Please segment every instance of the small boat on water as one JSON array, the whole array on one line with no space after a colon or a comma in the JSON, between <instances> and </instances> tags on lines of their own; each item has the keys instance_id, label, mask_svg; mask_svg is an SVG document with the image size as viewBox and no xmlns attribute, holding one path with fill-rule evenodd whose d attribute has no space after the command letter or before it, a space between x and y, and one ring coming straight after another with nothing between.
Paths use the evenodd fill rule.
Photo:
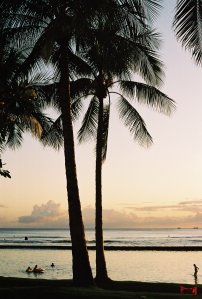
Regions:
<instances>
[{"instance_id":1,"label":"small boat on water","mask_svg":"<svg viewBox=\"0 0 202 299\"><path fill-rule=\"evenodd\" d=\"M43 273L44 271L44 269L40 268L36 265L35 266L33 269L33 273Z\"/></svg>"},{"instance_id":2,"label":"small boat on water","mask_svg":"<svg viewBox=\"0 0 202 299\"><path fill-rule=\"evenodd\" d=\"M33 272L36 273L43 273L44 271L44 269L40 268L36 268L38 269L34 269Z\"/></svg>"}]
</instances>

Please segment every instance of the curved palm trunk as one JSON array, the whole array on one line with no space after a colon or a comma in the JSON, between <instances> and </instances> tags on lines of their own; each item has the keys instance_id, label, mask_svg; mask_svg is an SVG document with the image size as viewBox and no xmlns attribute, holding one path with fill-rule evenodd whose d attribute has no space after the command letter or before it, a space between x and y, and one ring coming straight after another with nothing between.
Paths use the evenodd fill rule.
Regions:
<instances>
[{"instance_id":1,"label":"curved palm trunk","mask_svg":"<svg viewBox=\"0 0 202 299\"><path fill-rule=\"evenodd\" d=\"M69 67L66 46L61 46L61 52L60 65L59 65L61 73L60 84L59 91L60 89L60 95L62 118L63 127L64 143L64 150L66 173L67 184L67 188L69 211L69 221L72 246L73 272L73 282L75 285L82 286L93 285L94 283L87 250L84 229L81 210L77 178L75 156L73 130L71 116L70 90L69 77Z\"/></svg>"},{"instance_id":2,"label":"curved palm trunk","mask_svg":"<svg viewBox=\"0 0 202 299\"><path fill-rule=\"evenodd\" d=\"M96 202L95 206L96 212L96 221L95 219L96 225L95 231L96 237L96 281L101 283L109 279L108 277L106 264L104 252L103 235L102 212L102 138L103 116L103 98L99 97L99 104L98 127L97 132L96 155Z\"/></svg>"}]
</instances>

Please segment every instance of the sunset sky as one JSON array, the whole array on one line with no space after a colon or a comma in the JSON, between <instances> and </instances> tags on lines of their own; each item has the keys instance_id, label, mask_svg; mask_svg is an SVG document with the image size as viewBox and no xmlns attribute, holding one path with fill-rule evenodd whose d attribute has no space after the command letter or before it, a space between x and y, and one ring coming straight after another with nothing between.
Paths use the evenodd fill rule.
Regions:
<instances>
[{"instance_id":1,"label":"sunset sky","mask_svg":"<svg viewBox=\"0 0 202 299\"><path fill-rule=\"evenodd\" d=\"M202 69L196 66L189 52L186 52L176 40L172 28L175 0L164 1L164 7L158 20L157 27L162 36L161 59L165 65L165 80L161 90L175 100L177 108L174 114L170 118L142 106L135 106L146 122L148 129L155 143L148 149L142 148L135 142L130 134L118 117L115 98L111 116L108 151L107 159L103 166L103 193L104 227L126 227L130 228L141 227L202 227L202 79ZM22 146L19 150L13 151L8 150L3 156L3 160L7 163L5 168L10 170L13 179L0 178L0 227L67 227L67 201L65 177L63 149L58 152L48 148L44 148L31 137L26 135ZM95 192L94 188L95 156L93 142L80 146L76 140L76 155L79 186L82 208L86 227L94 227L94 202Z\"/></svg>"}]
</instances>

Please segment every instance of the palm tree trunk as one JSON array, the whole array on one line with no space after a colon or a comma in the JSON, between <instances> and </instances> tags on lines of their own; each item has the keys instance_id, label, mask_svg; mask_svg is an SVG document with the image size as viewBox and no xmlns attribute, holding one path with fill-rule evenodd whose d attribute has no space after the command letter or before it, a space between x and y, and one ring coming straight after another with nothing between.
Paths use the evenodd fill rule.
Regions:
<instances>
[{"instance_id":1,"label":"palm tree trunk","mask_svg":"<svg viewBox=\"0 0 202 299\"><path fill-rule=\"evenodd\" d=\"M62 118L63 127L64 143L64 150L66 173L67 184L67 188L69 211L69 222L72 245L73 276L73 283L78 286L82 286L93 285L94 283L91 269L89 259L86 243L80 203L79 192L77 178L75 158L74 141L71 114L70 90L69 73L69 66L66 46L61 45L61 52L60 65L59 65L61 74L59 91L60 89L60 95Z\"/></svg>"},{"instance_id":2,"label":"palm tree trunk","mask_svg":"<svg viewBox=\"0 0 202 299\"><path fill-rule=\"evenodd\" d=\"M96 221L95 219L96 225L95 231L96 237L96 282L100 283L104 282L109 279L108 277L106 264L104 252L103 235L102 211L102 138L103 116L103 98L99 98L99 106L98 127L97 132L96 155L96 203L95 207L96 211Z\"/></svg>"}]
</instances>

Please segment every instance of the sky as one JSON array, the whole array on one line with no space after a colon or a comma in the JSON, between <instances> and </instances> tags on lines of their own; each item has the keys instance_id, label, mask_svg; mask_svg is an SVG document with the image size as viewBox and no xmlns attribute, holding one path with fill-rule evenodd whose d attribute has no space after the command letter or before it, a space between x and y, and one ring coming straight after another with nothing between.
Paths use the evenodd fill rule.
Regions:
<instances>
[{"instance_id":1,"label":"sky","mask_svg":"<svg viewBox=\"0 0 202 299\"><path fill-rule=\"evenodd\" d=\"M172 27L172 23L176 1L170 0L164 2L162 10L158 18L156 26L161 35L163 41L160 52L161 58L165 66L165 78L161 90L176 101L176 110L170 117L160 114L145 107L136 105L137 109L145 121L148 129L153 138L154 144L148 149L142 148L134 140L119 118L117 112L115 98L111 116L107 159L103 166L103 223L105 228L151 228L202 227L202 116L202 99L201 68L195 65L190 53L185 51L176 40ZM13 179L0 178L0 228L7 227L64 228L68 226L68 207L66 189L63 149L56 151L52 149L43 147L29 135L25 135L23 146L15 151L9 150L4 153L3 160L6 164L5 168L10 170ZM95 160L94 142L80 145L75 140L78 181L85 228L94 228L94 214L95 190L94 186ZM78 128L78 124L75 128L75 135Z\"/></svg>"}]
</instances>

